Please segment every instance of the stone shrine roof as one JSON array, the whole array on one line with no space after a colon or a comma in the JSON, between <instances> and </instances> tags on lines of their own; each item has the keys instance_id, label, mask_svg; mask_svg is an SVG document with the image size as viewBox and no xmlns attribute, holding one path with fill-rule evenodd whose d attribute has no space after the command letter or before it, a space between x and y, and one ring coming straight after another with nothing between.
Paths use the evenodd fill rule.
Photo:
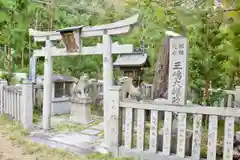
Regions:
<instances>
[{"instance_id":1,"label":"stone shrine roof","mask_svg":"<svg viewBox=\"0 0 240 160\"><path fill-rule=\"evenodd\" d=\"M117 58L115 62L113 64L114 67L149 67L150 65L149 60L148 62L148 57L147 53L146 53L133 52L133 53L129 54L131 53L125 54L120 54Z\"/></svg>"},{"instance_id":2,"label":"stone shrine roof","mask_svg":"<svg viewBox=\"0 0 240 160\"><path fill-rule=\"evenodd\" d=\"M52 82L75 82L76 81L75 78L67 75L53 75L52 78ZM42 75L40 76L38 76L37 79L43 81L44 80L44 76Z\"/></svg>"}]
</instances>

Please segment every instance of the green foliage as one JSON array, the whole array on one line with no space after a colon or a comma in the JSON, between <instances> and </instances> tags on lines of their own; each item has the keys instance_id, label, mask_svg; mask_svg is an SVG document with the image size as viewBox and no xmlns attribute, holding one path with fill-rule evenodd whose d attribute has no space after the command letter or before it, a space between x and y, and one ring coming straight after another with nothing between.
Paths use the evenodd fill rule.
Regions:
<instances>
[{"instance_id":1,"label":"green foliage","mask_svg":"<svg viewBox=\"0 0 240 160\"><path fill-rule=\"evenodd\" d=\"M188 37L189 41L189 85L195 92L201 94L203 86L211 82L213 88L232 88L240 83L239 78L240 54L240 23L236 20L240 17L238 12L230 12L226 13L212 10L212 4L202 0L195 3L189 0L185 1L175 0L162 1L144 0L132 0L118 1L102 0L88 1L78 0L74 1L70 0L59 0L55 12L54 29L58 29L75 25L95 25L113 22L130 16L136 13L141 14L141 19L139 23L130 34L113 37L113 40L122 43L131 43L139 47L140 40L144 38L146 44L149 48L148 50L150 57L151 68L147 70L144 77L147 82L152 83L155 70L156 57L162 44L162 39L166 30L172 30ZM36 44L28 35L28 27L35 28L39 30L47 30L49 26L49 20L50 12L47 6L27 0L0 0L0 47L0 68L5 69L10 67L13 72L28 72L29 50L31 54L33 49L40 48L43 44ZM84 72L89 73L92 78L97 77L102 78L102 56L76 56L74 57L58 57L54 58L54 73L61 74L66 74L78 77ZM85 39L84 46L94 45L102 41L101 37ZM43 58L39 58L37 64L37 74L43 74ZM9 46L13 49L10 55L4 46ZM235 18L233 22L229 24L227 20L231 17ZM227 2L223 5L230 7Z\"/></svg>"},{"instance_id":2,"label":"green foliage","mask_svg":"<svg viewBox=\"0 0 240 160\"><path fill-rule=\"evenodd\" d=\"M1 73L0 77L1 79L5 79L6 80L8 76L8 74L6 73Z\"/></svg>"}]
</instances>

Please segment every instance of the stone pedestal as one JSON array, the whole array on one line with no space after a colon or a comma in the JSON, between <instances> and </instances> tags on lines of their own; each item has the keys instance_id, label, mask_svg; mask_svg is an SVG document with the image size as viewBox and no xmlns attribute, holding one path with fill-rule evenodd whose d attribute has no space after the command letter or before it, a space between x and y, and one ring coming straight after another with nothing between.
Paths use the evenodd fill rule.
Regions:
<instances>
[{"instance_id":1,"label":"stone pedestal","mask_svg":"<svg viewBox=\"0 0 240 160\"><path fill-rule=\"evenodd\" d=\"M90 105L91 103L91 98L89 97L73 97L75 98L71 98L71 109L70 120L75 123L83 124L87 124L91 122L92 121Z\"/></svg>"},{"instance_id":2,"label":"stone pedestal","mask_svg":"<svg viewBox=\"0 0 240 160\"><path fill-rule=\"evenodd\" d=\"M189 156L191 155L192 143L192 134L193 136L192 130L188 130L187 128L186 133L186 138L185 149L185 153L188 157ZM177 146L177 128L173 128L175 129L172 129L171 146L171 153L172 153L176 154ZM159 134L158 135L158 150L162 151L163 139L163 129L161 129Z\"/></svg>"}]
</instances>

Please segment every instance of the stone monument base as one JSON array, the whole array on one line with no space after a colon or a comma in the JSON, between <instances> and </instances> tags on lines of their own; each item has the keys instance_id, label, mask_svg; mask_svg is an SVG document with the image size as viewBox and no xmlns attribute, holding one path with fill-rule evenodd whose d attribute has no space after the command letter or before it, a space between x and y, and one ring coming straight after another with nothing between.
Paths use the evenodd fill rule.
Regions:
<instances>
[{"instance_id":1,"label":"stone monument base","mask_svg":"<svg viewBox=\"0 0 240 160\"><path fill-rule=\"evenodd\" d=\"M192 130L188 130L187 128L186 132L186 136L185 149L185 153L187 156L191 156L192 142L192 134L193 136ZM172 131L171 144L171 153L172 153L176 154L177 148L177 129L173 129ZM163 129L161 129L159 134L158 135L158 144L157 149L160 151L162 151L163 141Z\"/></svg>"},{"instance_id":2,"label":"stone monument base","mask_svg":"<svg viewBox=\"0 0 240 160\"><path fill-rule=\"evenodd\" d=\"M89 97L79 97L75 98L75 97L71 99L71 106L70 121L71 121L75 123L83 124L87 124L91 122L92 122L91 111L90 106L91 102L91 98Z\"/></svg>"}]
</instances>

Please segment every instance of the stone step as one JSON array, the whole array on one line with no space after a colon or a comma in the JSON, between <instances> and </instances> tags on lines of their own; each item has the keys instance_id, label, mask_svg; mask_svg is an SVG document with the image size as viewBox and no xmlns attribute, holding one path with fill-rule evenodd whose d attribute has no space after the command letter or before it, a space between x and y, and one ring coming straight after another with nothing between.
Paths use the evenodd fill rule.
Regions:
<instances>
[{"instance_id":1,"label":"stone step","mask_svg":"<svg viewBox=\"0 0 240 160\"><path fill-rule=\"evenodd\" d=\"M86 148L81 148L67 144L55 141L53 141L51 140L38 137L29 137L30 140L36 143L42 144L43 145L47 145L49 147L59 149L63 149L63 150L72 152L76 154L83 155L89 155L93 153L96 149L94 147L88 148L84 147Z\"/></svg>"},{"instance_id":2,"label":"stone step","mask_svg":"<svg viewBox=\"0 0 240 160\"><path fill-rule=\"evenodd\" d=\"M104 123L102 122L97 125L92 126L89 128L98 130L103 131L104 129Z\"/></svg>"},{"instance_id":3,"label":"stone step","mask_svg":"<svg viewBox=\"0 0 240 160\"><path fill-rule=\"evenodd\" d=\"M87 129L83 129L85 130L80 131L80 133L85 134L92 136L95 136L97 135L102 131L98 130L97 130L89 128Z\"/></svg>"}]
</instances>

